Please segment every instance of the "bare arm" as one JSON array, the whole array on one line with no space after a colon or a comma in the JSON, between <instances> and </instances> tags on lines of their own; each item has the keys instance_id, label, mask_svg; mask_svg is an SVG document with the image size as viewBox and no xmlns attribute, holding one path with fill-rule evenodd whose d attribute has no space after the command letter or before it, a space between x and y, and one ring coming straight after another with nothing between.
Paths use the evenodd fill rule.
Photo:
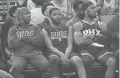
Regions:
<instances>
[{"instance_id":1,"label":"bare arm","mask_svg":"<svg viewBox=\"0 0 120 78\"><path fill-rule=\"evenodd\" d=\"M46 46L50 49L50 51L60 56L61 56L62 52L58 50L58 49L53 46L52 42L49 37L47 31L44 29L42 29L43 35L45 42Z\"/></svg>"},{"instance_id":2,"label":"bare arm","mask_svg":"<svg viewBox=\"0 0 120 78\"><path fill-rule=\"evenodd\" d=\"M73 33L72 28L73 27L69 26L68 37L67 41L68 45L66 49L65 55L69 56L70 52L72 51L73 43Z\"/></svg>"},{"instance_id":3,"label":"bare arm","mask_svg":"<svg viewBox=\"0 0 120 78\"><path fill-rule=\"evenodd\" d=\"M77 22L79 23L74 24L73 28L74 27L73 31L74 29L74 36L73 34L74 40L76 45L87 44L92 44L94 42L92 40L87 38L87 36L83 36L81 32L82 27L83 27L81 23L82 22Z\"/></svg>"}]
</instances>

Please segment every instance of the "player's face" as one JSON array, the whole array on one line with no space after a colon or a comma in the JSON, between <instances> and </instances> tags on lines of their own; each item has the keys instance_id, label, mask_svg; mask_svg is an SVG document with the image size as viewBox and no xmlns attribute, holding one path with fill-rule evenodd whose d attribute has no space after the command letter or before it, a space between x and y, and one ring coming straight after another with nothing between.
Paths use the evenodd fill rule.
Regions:
<instances>
[{"instance_id":1,"label":"player's face","mask_svg":"<svg viewBox=\"0 0 120 78\"><path fill-rule=\"evenodd\" d=\"M61 17L61 12L59 10L56 10L52 11L52 12L50 16L52 21L57 24L60 24L62 18Z\"/></svg>"},{"instance_id":2,"label":"player's face","mask_svg":"<svg viewBox=\"0 0 120 78\"><path fill-rule=\"evenodd\" d=\"M27 9L23 11L24 16L23 14L22 19L25 23L29 23L31 19L31 14L29 10Z\"/></svg>"},{"instance_id":3,"label":"player's face","mask_svg":"<svg viewBox=\"0 0 120 78\"><path fill-rule=\"evenodd\" d=\"M24 13L24 22L25 20L28 24L30 22L31 18L31 14L29 10L26 10Z\"/></svg>"},{"instance_id":4,"label":"player's face","mask_svg":"<svg viewBox=\"0 0 120 78\"><path fill-rule=\"evenodd\" d=\"M87 15L92 18L96 18L97 14L96 10L97 12L97 8L95 4L90 5L87 9Z\"/></svg>"}]
</instances>

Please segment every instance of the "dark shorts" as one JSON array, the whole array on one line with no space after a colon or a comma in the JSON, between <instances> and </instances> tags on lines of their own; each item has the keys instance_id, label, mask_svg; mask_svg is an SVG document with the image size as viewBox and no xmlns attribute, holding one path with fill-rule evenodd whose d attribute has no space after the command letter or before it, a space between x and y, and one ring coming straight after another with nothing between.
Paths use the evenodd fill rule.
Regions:
<instances>
[{"instance_id":1,"label":"dark shorts","mask_svg":"<svg viewBox=\"0 0 120 78\"><path fill-rule=\"evenodd\" d=\"M63 64L61 62L61 60L60 60L58 65L60 69L58 70L63 73L63 71L66 72L70 71L69 72L74 70L75 67L71 64L71 61L70 64L68 67L63 68ZM72 57L73 59L74 56L78 56L79 57L75 52L71 52L68 58L70 61ZM48 58L50 61L50 59L52 56L56 56L60 58L59 59L61 58L57 55L53 53L51 53Z\"/></svg>"},{"instance_id":2,"label":"dark shorts","mask_svg":"<svg viewBox=\"0 0 120 78\"><path fill-rule=\"evenodd\" d=\"M101 48L94 48L96 49L91 48L91 50L82 50L77 54L81 57L84 56L88 56L92 58L93 60L97 60L95 59L102 61L100 62L106 63L106 62L110 57L114 57L114 54L111 52L105 49Z\"/></svg>"}]
</instances>

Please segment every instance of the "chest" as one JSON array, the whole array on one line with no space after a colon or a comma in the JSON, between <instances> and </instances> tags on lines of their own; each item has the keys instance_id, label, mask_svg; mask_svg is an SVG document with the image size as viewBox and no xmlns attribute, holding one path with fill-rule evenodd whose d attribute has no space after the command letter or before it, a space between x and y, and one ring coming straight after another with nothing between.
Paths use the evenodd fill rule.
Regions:
<instances>
[{"instance_id":1,"label":"chest","mask_svg":"<svg viewBox=\"0 0 120 78\"><path fill-rule=\"evenodd\" d=\"M35 35L36 33L36 28L34 28L30 27L32 28L21 29L17 29L16 34L17 37L23 37L23 36L27 37L31 37Z\"/></svg>"},{"instance_id":2,"label":"chest","mask_svg":"<svg viewBox=\"0 0 120 78\"><path fill-rule=\"evenodd\" d=\"M88 34L97 35L101 34L101 30L98 25L93 24L93 25L84 24L83 26L82 33L83 35Z\"/></svg>"},{"instance_id":3,"label":"chest","mask_svg":"<svg viewBox=\"0 0 120 78\"><path fill-rule=\"evenodd\" d=\"M67 39L68 35L68 30L63 28L53 28L49 30L49 36L51 40L58 40L62 41L63 39Z\"/></svg>"}]
</instances>

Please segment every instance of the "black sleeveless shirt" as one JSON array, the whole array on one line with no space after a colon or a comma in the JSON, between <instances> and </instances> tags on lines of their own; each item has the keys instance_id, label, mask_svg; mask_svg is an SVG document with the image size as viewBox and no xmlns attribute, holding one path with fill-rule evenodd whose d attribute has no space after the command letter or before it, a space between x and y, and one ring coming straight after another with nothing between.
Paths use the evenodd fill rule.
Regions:
<instances>
[{"instance_id":1,"label":"black sleeveless shirt","mask_svg":"<svg viewBox=\"0 0 120 78\"><path fill-rule=\"evenodd\" d=\"M51 26L50 26L46 28L45 28L48 33L49 37L51 40L54 47L55 47L62 52L64 52L64 54L67 47L67 42L68 32L68 28L64 26L60 26L56 28L55 28Z\"/></svg>"}]
</instances>

